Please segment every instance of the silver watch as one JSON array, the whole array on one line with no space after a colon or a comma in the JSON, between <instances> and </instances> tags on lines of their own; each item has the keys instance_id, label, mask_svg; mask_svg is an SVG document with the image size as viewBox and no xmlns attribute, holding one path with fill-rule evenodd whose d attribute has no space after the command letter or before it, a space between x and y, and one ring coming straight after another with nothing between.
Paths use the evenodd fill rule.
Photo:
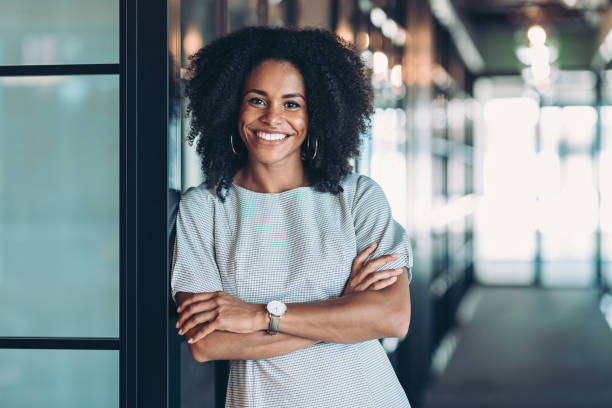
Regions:
<instances>
[{"instance_id":1,"label":"silver watch","mask_svg":"<svg viewBox=\"0 0 612 408\"><path fill-rule=\"evenodd\" d=\"M286 305L282 302L274 300L267 304L266 308L268 312L270 317L270 321L268 330L268 334L273 335L277 334L279 327L280 319L285 313L287 309Z\"/></svg>"}]
</instances>

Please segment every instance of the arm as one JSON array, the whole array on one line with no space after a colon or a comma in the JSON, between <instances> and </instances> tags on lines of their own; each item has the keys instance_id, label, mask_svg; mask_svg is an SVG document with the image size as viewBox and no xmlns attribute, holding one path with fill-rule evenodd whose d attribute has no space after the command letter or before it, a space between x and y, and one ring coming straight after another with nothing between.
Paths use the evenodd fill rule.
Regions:
<instances>
[{"instance_id":1,"label":"arm","mask_svg":"<svg viewBox=\"0 0 612 408\"><path fill-rule=\"evenodd\" d=\"M287 305L287 311L281 319L279 330L284 333L334 343L352 343L385 337L402 337L406 335L409 326L411 310L409 288L407 274L403 272L398 278L396 283L380 290L373 291L369 290L352 294L335 299L311 303L296 303ZM267 314L263 322L259 323L260 327L267 327Z\"/></svg>"},{"instance_id":2,"label":"arm","mask_svg":"<svg viewBox=\"0 0 612 408\"><path fill-rule=\"evenodd\" d=\"M289 353L317 343L318 341L282 333L272 336L263 331L256 331L249 333L236 333L217 330L197 342L188 344L192 357L199 362L214 360L251 360L271 358ZM179 304L189 298L192 294L180 292L176 297ZM196 325L187 332L186 338L191 338L201 327Z\"/></svg>"},{"instance_id":3,"label":"arm","mask_svg":"<svg viewBox=\"0 0 612 408\"><path fill-rule=\"evenodd\" d=\"M201 362L219 359L261 359L279 356L314 344L318 341L284 333L272 336L262 331L268 328L269 320L263 305L248 304L219 291L215 293L200 293L196 294L179 292L176 297L179 306L178 311L182 313L177 325L180 335L187 329L186 338L193 341L187 341L194 360ZM398 273L393 270L374 271L396 256L382 256L365 264L367 260L377 246L373 245L364 250L355 258L350 276L343 292L343 296L350 297L364 291L376 292L392 285L396 282ZM239 326L234 325L234 329L243 333L219 330L215 330L205 336L200 336L200 330L211 326L206 324L209 313L198 314L198 309L202 309L198 303L197 298L212 300L215 296L217 305L228 299L239 306L233 309L230 318L238 316L243 320Z\"/></svg>"},{"instance_id":4,"label":"arm","mask_svg":"<svg viewBox=\"0 0 612 408\"><path fill-rule=\"evenodd\" d=\"M397 282L379 290L366 290L362 292L349 294L336 299L310 303L295 303L287 305L287 311L281 320L279 330L283 333L314 340L338 343L352 343L384 337L403 337L407 332L410 319L410 302L407 273L402 273L397 278ZM249 304L222 291L192 295L179 305L178 311L181 315L177 324L180 328L179 335L188 330L188 343L195 343L217 331L229 331L235 333L251 333L267 329L269 324L269 318L264 305ZM372 269L380 260L370 262Z\"/></svg>"}]
</instances>

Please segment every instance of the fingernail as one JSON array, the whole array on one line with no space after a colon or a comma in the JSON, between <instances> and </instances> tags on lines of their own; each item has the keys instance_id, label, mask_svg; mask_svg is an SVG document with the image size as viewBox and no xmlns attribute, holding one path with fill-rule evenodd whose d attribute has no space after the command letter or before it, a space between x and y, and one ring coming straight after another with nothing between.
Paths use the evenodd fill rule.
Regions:
<instances>
[{"instance_id":1,"label":"fingernail","mask_svg":"<svg viewBox=\"0 0 612 408\"><path fill-rule=\"evenodd\" d=\"M399 258L399 254L393 254L392 257L395 258Z\"/></svg>"},{"instance_id":2,"label":"fingernail","mask_svg":"<svg viewBox=\"0 0 612 408\"><path fill-rule=\"evenodd\" d=\"M370 248L375 248L378 244L379 243L374 243L370 245Z\"/></svg>"},{"instance_id":3,"label":"fingernail","mask_svg":"<svg viewBox=\"0 0 612 408\"><path fill-rule=\"evenodd\" d=\"M178 333L180 335L184 334L183 333L182 330L179 330Z\"/></svg>"},{"instance_id":4,"label":"fingernail","mask_svg":"<svg viewBox=\"0 0 612 408\"><path fill-rule=\"evenodd\" d=\"M179 323L177 322L175 326L177 328L179 328Z\"/></svg>"},{"instance_id":5,"label":"fingernail","mask_svg":"<svg viewBox=\"0 0 612 408\"><path fill-rule=\"evenodd\" d=\"M398 277L394 276L390 278L390 282L391 280L392 282L398 279L396 278Z\"/></svg>"},{"instance_id":6,"label":"fingernail","mask_svg":"<svg viewBox=\"0 0 612 408\"><path fill-rule=\"evenodd\" d=\"M189 343L193 343L193 339L189 339L188 342Z\"/></svg>"}]
</instances>

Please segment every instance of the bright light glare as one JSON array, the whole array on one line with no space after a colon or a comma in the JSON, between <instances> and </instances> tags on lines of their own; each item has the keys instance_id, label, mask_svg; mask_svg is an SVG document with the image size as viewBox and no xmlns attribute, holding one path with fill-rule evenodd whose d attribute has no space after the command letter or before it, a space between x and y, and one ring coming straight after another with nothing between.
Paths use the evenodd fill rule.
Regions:
<instances>
[{"instance_id":1,"label":"bright light glare","mask_svg":"<svg viewBox=\"0 0 612 408\"><path fill-rule=\"evenodd\" d=\"M550 54L548 48L544 45L533 45L531 48L531 66L533 77L536 83L541 82L549 77L551 72L550 63L549 65L550 58Z\"/></svg>"},{"instance_id":2,"label":"bright light glare","mask_svg":"<svg viewBox=\"0 0 612 408\"><path fill-rule=\"evenodd\" d=\"M397 34L398 28L397 24L391 19L387 19L382 25L382 31L384 36L391 39Z\"/></svg>"},{"instance_id":3,"label":"bright light glare","mask_svg":"<svg viewBox=\"0 0 612 408\"><path fill-rule=\"evenodd\" d=\"M377 51L373 55L373 68L375 75L379 76L382 75L386 75L388 67L388 58L383 52Z\"/></svg>"},{"instance_id":4,"label":"bright light glare","mask_svg":"<svg viewBox=\"0 0 612 408\"><path fill-rule=\"evenodd\" d=\"M370 13L370 19L373 25L377 27L381 27L387 19L386 13L380 8L376 7L378 8L373 8Z\"/></svg>"},{"instance_id":5,"label":"bright light glare","mask_svg":"<svg viewBox=\"0 0 612 408\"><path fill-rule=\"evenodd\" d=\"M402 85L402 66L398 64L398 65L393 66L390 77L392 85L395 87L401 87Z\"/></svg>"},{"instance_id":6,"label":"bright light glare","mask_svg":"<svg viewBox=\"0 0 612 408\"><path fill-rule=\"evenodd\" d=\"M528 38L532 45L537 46L544 45L547 37L546 31L542 27L538 25L534 25L528 29L527 34Z\"/></svg>"},{"instance_id":7,"label":"bright light glare","mask_svg":"<svg viewBox=\"0 0 612 408\"><path fill-rule=\"evenodd\" d=\"M183 42L183 47L184 51L187 55L191 55L198 51L203 45L203 40L200 31L197 27L191 26L187 31L184 37Z\"/></svg>"},{"instance_id":8,"label":"bright light glare","mask_svg":"<svg viewBox=\"0 0 612 408\"><path fill-rule=\"evenodd\" d=\"M431 217L432 227L439 228L450 224L456 221L463 220L467 216L473 213L476 207L476 196L473 194L468 194L452 201L447 204L432 211Z\"/></svg>"},{"instance_id":9,"label":"bright light glare","mask_svg":"<svg viewBox=\"0 0 612 408\"><path fill-rule=\"evenodd\" d=\"M536 210L536 180L534 176L536 172L535 135L539 112L538 102L528 98L495 98L486 102L483 107L484 131L486 137L484 158L482 167L483 197L479 200L476 220L478 233L481 238L477 242L477 251L482 258L488 260L533 260L535 249Z\"/></svg>"},{"instance_id":10,"label":"bright light glare","mask_svg":"<svg viewBox=\"0 0 612 408\"><path fill-rule=\"evenodd\" d=\"M405 30L403 28L399 28L394 36L393 35L392 41L394 44L400 46L405 44L407 38L407 34Z\"/></svg>"}]
</instances>

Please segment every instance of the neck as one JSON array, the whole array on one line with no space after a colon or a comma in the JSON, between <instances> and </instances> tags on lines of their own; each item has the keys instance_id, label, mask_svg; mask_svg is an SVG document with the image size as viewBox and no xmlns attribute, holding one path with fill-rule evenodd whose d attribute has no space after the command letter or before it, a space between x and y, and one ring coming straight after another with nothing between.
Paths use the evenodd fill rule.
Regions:
<instances>
[{"instance_id":1,"label":"neck","mask_svg":"<svg viewBox=\"0 0 612 408\"><path fill-rule=\"evenodd\" d=\"M253 191L263 193L277 193L286 191L295 188L309 185L308 180L302 162L300 161L290 168L286 166L269 166L261 164L249 163L237 172L233 180L235 184Z\"/></svg>"}]
</instances>

